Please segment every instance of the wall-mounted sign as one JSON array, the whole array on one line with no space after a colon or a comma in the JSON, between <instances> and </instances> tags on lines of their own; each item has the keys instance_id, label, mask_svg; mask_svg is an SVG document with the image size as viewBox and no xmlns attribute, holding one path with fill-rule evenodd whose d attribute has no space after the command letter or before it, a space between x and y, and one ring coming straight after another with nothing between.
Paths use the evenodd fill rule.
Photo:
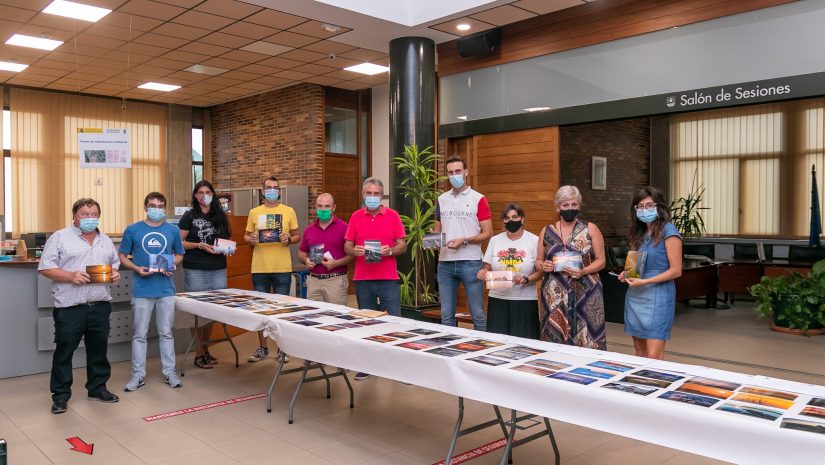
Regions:
<instances>
[{"instance_id":1,"label":"wall-mounted sign","mask_svg":"<svg viewBox=\"0 0 825 465\"><path fill-rule=\"evenodd\" d=\"M127 129L80 128L79 128L78 133L78 146L80 168L131 168L130 147Z\"/></svg>"}]
</instances>

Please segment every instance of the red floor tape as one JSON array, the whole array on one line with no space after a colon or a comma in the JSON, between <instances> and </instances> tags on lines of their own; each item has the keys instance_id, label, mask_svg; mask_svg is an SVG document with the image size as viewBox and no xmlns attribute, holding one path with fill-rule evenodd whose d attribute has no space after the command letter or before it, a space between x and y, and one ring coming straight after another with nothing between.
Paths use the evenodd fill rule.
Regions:
<instances>
[{"instance_id":1,"label":"red floor tape","mask_svg":"<svg viewBox=\"0 0 825 465\"><path fill-rule=\"evenodd\" d=\"M155 421L209 409L238 403L259 398L266 397L267 393L261 393L220 401L170 412L163 413L142 418L147 422Z\"/></svg>"},{"instance_id":2,"label":"red floor tape","mask_svg":"<svg viewBox=\"0 0 825 465\"><path fill-rule=\"evenodd\" d=\"M506 438L502 438L492 442L453 456L451 460L451 465L457 465L463 463L499 449L502 448L506 445ZM444 465L446 461L442 460L433 464L434 465Z\"/></svg>"}]
</instances>

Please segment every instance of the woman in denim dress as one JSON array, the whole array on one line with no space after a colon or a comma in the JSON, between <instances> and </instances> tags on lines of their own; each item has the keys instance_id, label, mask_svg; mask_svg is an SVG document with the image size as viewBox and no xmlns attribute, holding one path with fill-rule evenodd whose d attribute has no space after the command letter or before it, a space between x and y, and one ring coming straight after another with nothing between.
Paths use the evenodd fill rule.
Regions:
<instances>
[{"instance_id":1,"label":"woman in denim dress","mask_svg":"<svg viewBox=\"0 0 825 465\"><path fill-rule=\"evenodd\" d=\"M629 285L625 303L625 333L632 336L637 356L659 359L663 359L665 343L669 339L675 311L675 285L673 280L681 275L682 267L682 242L678 230L669 222L670 215L662 192L650 186L636 191L630 208L632 225L630 231L630 249L646 253L646 262L640 278L626 277L623 271L618 278Z\"/></svg>"}]
</instances>

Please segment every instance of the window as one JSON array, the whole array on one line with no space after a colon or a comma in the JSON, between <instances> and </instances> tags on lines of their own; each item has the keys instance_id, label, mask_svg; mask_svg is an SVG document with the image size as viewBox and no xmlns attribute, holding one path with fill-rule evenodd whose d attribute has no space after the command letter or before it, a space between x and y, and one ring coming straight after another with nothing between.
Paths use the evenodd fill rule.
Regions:
<instances>
[{"instance_id":1,"label":"window","mask_svg":"<svg viewBox=\"0 0 825 465\"><path fill-rule=\"evenodd\" d=\"M325 127L326 153L358 155L358 129L357 110L352 109L340 108L328 106L325 110Z\"/></svg>"},{"instance_id":2,"label":"window","mask_svg":"<svg viewBox=\"0 0 825 465\"><path fill-rule=\"evenodd\" d=\"M192 127L192 182L193 188L196 183L204 179L203 142L204 144L203 135L203 128L197 127Z\"/></svg>"},{"instance_id":3,"label":"window","mask_svg":"<svg viewBox=\"0 0 825 465\"><path fill-rule=\"evenodd\" d=\"M815 166L821 206L823 201L823 185L825 166L825 117L825 98L683 114L673 117L671 124L671 199L685 196L698 187L705 189L701 206L707 235L775 237L807 237L811 211L811 167Z\"/></svg>"}]
</instances>

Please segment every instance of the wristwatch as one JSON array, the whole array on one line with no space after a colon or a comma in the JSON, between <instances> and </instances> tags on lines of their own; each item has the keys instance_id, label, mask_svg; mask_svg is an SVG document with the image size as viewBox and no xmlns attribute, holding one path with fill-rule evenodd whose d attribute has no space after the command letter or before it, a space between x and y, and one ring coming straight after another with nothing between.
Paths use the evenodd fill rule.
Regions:
<instances>
[{"instance_id":1,"label":"wristwatch","mask_svg":"<svg viewBox=\"0 0 825 465\"><path fill-rule=\"evenodd\" d=\"M465 246L469 244L469 240L468 238L464 238L463 245Z\"/></svg>"}]
</instances>

